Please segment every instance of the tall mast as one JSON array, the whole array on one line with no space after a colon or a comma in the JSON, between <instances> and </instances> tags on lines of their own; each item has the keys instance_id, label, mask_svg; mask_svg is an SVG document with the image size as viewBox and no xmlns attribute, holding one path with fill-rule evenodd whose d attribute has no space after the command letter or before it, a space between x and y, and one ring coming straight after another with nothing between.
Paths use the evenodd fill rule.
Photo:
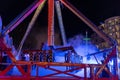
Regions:
<instances>
[{"instance_id":1,"label":"tall mast","mask_svg":"<svg viewBox=\"0 0 120 80\"><path fill-rule=\"evenodd\" d=\"M54 44L54 0L48 0L48 46L53 46Z\"/></svg>"},{"instance_id":2,"label":"tall mast","mask_svg":"<svg viewBox=\"0 0 120 80\"><path fill-rule=\"evenodd\" d=\"M60 2L59 1L55 1L55 5L57 14L59 24L61 35L63 43L63 45L66 45L66 37L64 27L63 23L61 10L60 6Z\"/></svg>"},{"instance_id":3,"label":"tall mast","mask_svg":"<svg viewBox=\"0 0 120 80\"><path fill-rule=\"evenodd\" d=\"M32 28L35 22L41 11L44 5L46 0L41 0L39 5L36 11L35 12L34 16L32 18L30 23L29 24L24 36L23 37L21 42L18 48L19 52L18 50L18 57L20 55L21 51L21 50L26 39Z\"/></svg>"}]
</instances>

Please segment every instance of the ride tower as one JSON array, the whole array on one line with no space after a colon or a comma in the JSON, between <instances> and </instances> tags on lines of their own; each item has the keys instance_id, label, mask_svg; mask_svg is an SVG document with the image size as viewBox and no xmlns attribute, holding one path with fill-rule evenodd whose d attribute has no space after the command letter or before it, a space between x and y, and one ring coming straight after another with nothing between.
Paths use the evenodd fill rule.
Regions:
<instances>
[{"instance_id":1,"label":"ride tower","mask_svg":"<svg viewBox=\"0 0 120 80\"><path fill-rule=\"evenodd\" d=\"M1 54L7 54L7 58L8 56L11 62L5 62L5 63L1 61L1 64L2 66L7 65L4 69L1 70L0 75L0 79L6 79L10 80L15 79L20 79L18 80L24 79L31 80L31 79L35 80L39 79L44 80L62 80L60 79L69 80L105 80L107 79L118 80L118 78L117 74L114 75L107 69L106 68L107 63L109 62L111 58L115 58L116 56L116 46L113 46L114 44L104 33L99 30L100 29L86 17L67 0L36 0L36 1L14 20L3 29L2 28L0 39L0 48ZM53 51L57 50L62 51L69 51L67 52L72 53L76 54L76 53L72 46L59 48L54 49L50 48L47 50L24 50L22 51L22 46L23 46L25 40L28 35L38 16L46 2L48 2L48 43L47 43L49 47L54 46L54 6L55 1L59 1L61 3L66 7L72 12L85 23L95 32L102 38L111 46L109 54L107 55L102 64L91 64L75 63L71 63L70 61L62 63L60 62L54 62L53 59ZM24 58L23 56L23 59L19 59L14 58L16 57L12 51L12 47L8 45L9 43L9 36L7 36L7 39L4 39L8 33L9 34L14 29L26 18L35 10L36 9L35 13L32 18L29 24L25 34L20 44L18 49L17 56L20 56L23 51L23 54L26 54L31 57L30 58L27 62ZM54 71L54 73L44 75L38 74L41 72L40 69L42 68ZM21 74L17 75L12 75L8 74L9 71L14 68L15 66L17 69ZM53 67L62 66L64 67L69 66L74 66L76 67L71 69L65 70L60 70ZM80 70L83 69L83 71L84 77L79 76L71 73L76 70ZM100 73L101 74L104 69L108 74L108 75L112 77L100 77ZM34 65L35 67L35 75L33 75L31 74L33 70L32 71ZM56 75L63 74L68 75L62 77ZM87 72L88 67L90 69L90 73ZM90 74L90 77L87 77L87 74ZM93 53L95 54L91 54L91 56L96 54L98 53ZM64 39L64 44L66 44L65 40ZM98 69L96 72L93 70ZM41 57L43 59L38 59ZM63 28L64 27L60 28L63 29ZM65 37L62 38L65 39ZM65 30L60 30L63 31ZM64 35L63 33L62 35Z\"/></svg>"}]
</instances>

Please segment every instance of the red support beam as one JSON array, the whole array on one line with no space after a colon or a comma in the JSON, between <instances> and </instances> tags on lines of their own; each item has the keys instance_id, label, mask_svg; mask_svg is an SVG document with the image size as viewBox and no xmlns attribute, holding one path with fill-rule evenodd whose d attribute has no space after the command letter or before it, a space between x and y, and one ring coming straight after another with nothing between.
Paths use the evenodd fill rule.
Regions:
<instances>
[{"instance_id":1,"label":"red support beam","mask_svg":"<svg viewBox=\"0 0 120 80\"><path fill-rule=\"evenodd\" d=\"M106 66L110 59L117 56L116 53L116 48L114 48L111 53L108 54L106 59L105 59L103 64L96 74L96 77L98 77L100 73L101 73L103 69L105 69Z\"/></svg>"},{"instance_id":2,"label":"red support beam","mask_svg":"<svg viewBox=\"0 0 120 80\"><path fill-rule=\"evenodd\" d=\"M53 46L54 44L54 0L48 0L48 46Z\"/></svg>"},{"instance_id":3,"label":"red support beam","mask_svg":"<svg viewBox=\"0 0 120 80\"><path fill-rule=\"evenodd\" d=\"M16 66L23 76L27 75L26 74L26 73L21 66L22 65L16 65Z\"/></svg>"},{"instance_id":4,"label":"red support beam","mask_svg":"<svg viewBox=\"0 0 120 80\"><path fill-rule=\"evenodd\" d=\"M33 4L29 6L26 10L15 18L11 23L7 25L5 29L3 30L2 34L4 35L8 33L9 33L14 29L25 19L38 7L41 2L41 0L36 0Z\"/></svg>"},{"instance_id":5,"label":"red support beam","mask_svg":"<svg viewBox=\"0 0 120 80\"><path fill-rule=\"evenodd\" d=\"M31 76L31 66L33 65L27 65L27 76L29 80Z\"/></svg>"},{"instance_id":6,"label":"red support beam","mask_svg":"<svg viewBox=\"0 0 120 80\"><path fill-rule=\"evenodd\" d=\"M14 65L9 65L6 69L1 72L0 71L0 76L5 76L6 73L12 68L13 68Z\"/></svg>"},{"instance_id":7,"label":"red support beam","mask_svg":"<svg viewBox=\"0 0 120 80\"><path fill-rule=\"evenodd\" d=\"M64 63L60 62L62 63L58 62L35 62L32 64L35 64L39 66L80 66L81 68L85 67L89 67L89 65L87 64L80 64L74 63L76 64L68 63ZM93 65L100 66L100 65L93 64ZM92 64L91 63L91 65L92 65Z\"/></svg>"},{"instance_id":8,"label":"red support beam","mask_svg":"<svg viewBox=\"0 0 120 80\"><path fill-rule=\"evenodd\" d=\"M98 71L96 75L98 78L98 76L104 68L108 73L111 73L107 70L105 69L105 65L107 64L110 59L111 58L115 56L116 56L116 49L114 50L109 54L107 59L105 60L103 65L95 64L80 64L64 63L47 62L39 62L27 61L29 62L23 61L16 61L16 60L11 51L9 51L5 50L5 51L11 59L12 61L11 65L6 68L6 69L1 72L0 73L0 79L3 80L14 80L19 79L17 80L25 79L29 80L32 79L40 80L38 79L47 80L62 80L62 79L66 80L70 80L71 79L65 78L64 76L63 78L59 77L53 78L53 75L62 74L60 73L65 74L71 76L69 77L74 77L74 79L72 78L71 80L76 80L80 79L81 80L89 80L91 79L87 78L87 70L85 69L90 68L92 76L92 79L90 80L93 80L95 76L94 77L94 73L93 70L94 72L93 65L94 67L94 68L99 66L100 67L101 67L99 71ZM39 67L40 65L40 67L44 67L44 68L48 66L65 66L63 67L70 66L75 66L79 68L68 70L63 71L48 67L47 69L49 69L57 72L55 73L40 77L35 77L31 75L31 66L34 65L35 65ZM53 46L54 44L54 1L56 0L48 0L48 46ZM84 22L89 26L104 39L111 44L111 41L103 34L98 30L96 25L95 25L80 12L71 4L66 0L60 0L62 3L76 15ZM14 67L15 65L22 74L23 75L18 77L16 76L11 76L9 77L5 75L12 67L13 69L13 65ZM13 23L12 27L8 27L10 28L5 31L6 32L8 32L13 30L20 22L26 18L26 16L25 15L27 15L27 17L29 13L30 13L32 12L28 12L21 18L19 19L18 20L14 25ZM71 71L80 69L83 68L84 70L84 78L82 78L73 74L68 73L71 72L73 72ZM4 42L3 38L0 38L0 48L8 49L7 45ZM63 51L66 50L72 49L73 51L73 48L71 47L64 48L66 47L62 48ZM22 66L26 65L27 65L27 71L26 73L22 67ZM37 52L43 52L43 53L47 51L35 50L33 50L33 52L39 51ZM34 8L37 7L39 3L38 3L32 7L32 9L36 9ZM100 80L108 80L108 78L99 78L101 79L97 79ZM117 80L117 78L113 77L111 78L115 78L112 80ZM38 69L39 70L38 68L36 72L38 73ZM61 48L59 49L57 50L61 50ZM42 1L44 0L39 0ZM31 50L30 52L32 52ZM48 51L49 53L49 50Z\"/></svg>"},{"instance_id":9,"label":"red support beam","mask_svg":"<svg viewBox=\"0 0 120 80\"><path fill-rule=\"evenodd\" d=\"M0 46L4 51L5 53L6 52L8 56L9 56L12 61L12 62L16 62L16 60L11 51L7 50L11 48L8 48L4 42L4 39L2 38L0 38ZM7 51L5 51L5 50L6 50Z\"/></svg>"},{"instance_id":10,"label":"red support beam","mask_svg":"<svg viewBox=\"0 0 120 80\"><path fill-rule=\"evenodd\" d=\"M11 65L13 63L16 63L16 60L11 51L5 51L8 56L9 56L12 61ZM2 38L0 38L0 47L4 48L5 49L10 49L5 45L4 40L3 38ZM16 65L16 66L20 72L24 75L26 74L23 69L20 65ZM5 72L11 68L12 67L14 66L12 65L10 66L8 66L5 70Z\"/></svg>"},{"instance_id":11,"label":"red support beam","mask_svg":"<svg viewBox=\"0 0 120 80\"><path fill-rule=\"evenodd\" d=\"M70 3L66 0L60 0L65 6L79 18L85 23L94 31L102 38L111 45L113 45L113 44L109 38L101 31L97 28L97 26L93 23L79 11Z\"/></svg>"},{"instance_id":12,"label":"red support beam","mask_svg":"<svg viewBox=\"0 0 120 80\"><path fill-rule=\"evenodd\" d=\"M49 77L59 74L65 74L71 76L69 77L73 77L77 79L78 79L82 78L73 74L68 73L68 72L72 72L72 71L80 69L80 67L75 69L64 71L59 70L52 68L48 67L50 68L47 69L55 71L58 73L55 73L48 75L42 77Z\"/></svg>"},{"instance_id":13,"label":"red support beam","mask_svg":"<svg viewBox=\"0 0 120 80\"><path fill-rule=\"evenodd\" d=\"M93 80L95 80L95 77L94 66L90 66L90 78Z\"/></svg>"}]
</instances>

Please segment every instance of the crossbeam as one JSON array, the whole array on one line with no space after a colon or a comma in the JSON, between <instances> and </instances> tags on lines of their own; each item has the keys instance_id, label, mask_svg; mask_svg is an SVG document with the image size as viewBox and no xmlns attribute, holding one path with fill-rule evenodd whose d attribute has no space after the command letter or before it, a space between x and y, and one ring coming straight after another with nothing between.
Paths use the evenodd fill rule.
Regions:
<instances>
[{"instance_id":1,"label":"crossbeam","mask_svg":"<svg viewBox=\"0 0 120 80\"><path fill-rule=\"evenodd\" d=\"M24 20L38 7L41 2L40 0L36 0L35 2L26 9L19 15L10 23L9 23L5 28L4 30L3 28L2 35L8 34L12 31Z\"/></svg>"},{"instance_id":2,"label":"crossbeam","mask_svg":"<svg viewBox=\"0 0 120 80\"><path fill-rule=\"evenodd\" d=\"M72 12L85 23L94 31L102 38L111 45L113 44L108 36L107 36L97 28L97 26L86 17L78 10L70 3L66 0L60 0L61 2L62 3Z\"/></svg>"}]
</instances>

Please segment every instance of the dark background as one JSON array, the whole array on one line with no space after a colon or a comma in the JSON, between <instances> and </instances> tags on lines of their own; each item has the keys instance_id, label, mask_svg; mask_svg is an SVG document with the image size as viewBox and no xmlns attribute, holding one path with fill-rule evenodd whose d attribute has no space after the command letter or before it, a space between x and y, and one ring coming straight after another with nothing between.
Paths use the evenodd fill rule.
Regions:
<instances>
[{"instance_id":1,"label":"dark background","mask_svg":"<svg viewBox=\"0 0 120 80\"><path fill-rule=\"evenodd\" d=\"M120 0L67 0L71 3L80 11L89 19L95 24L98 26L101 24L99 23L104 23L104 20L111 17L118 16L120 15ZM2 17L3 22L3 26L5 26L11 22L14 18L29 6L35 0L0 0L0 14ZM64 24L67 38L73 37L74 35L81 34L85 35L85 31L88 31L90 37L90 35L94 32L85 24L77 17L71 12L63 5L61 4L62 11ZM11 33L9 34L13 35L13 37L17 35L17 36L19 35L18 39L20 40L21 38L24 34L25 30L33 14L32 14L24 21ZM46 2L45 6L39 16L36 22L36 26L45 27L47 27L47 4ZM56 12L55 14L55 28L56 26L59 31L58 24L56 16ZM25 26L26 26L26 27L22 27Z\"/></svg>"}]
</instances>

